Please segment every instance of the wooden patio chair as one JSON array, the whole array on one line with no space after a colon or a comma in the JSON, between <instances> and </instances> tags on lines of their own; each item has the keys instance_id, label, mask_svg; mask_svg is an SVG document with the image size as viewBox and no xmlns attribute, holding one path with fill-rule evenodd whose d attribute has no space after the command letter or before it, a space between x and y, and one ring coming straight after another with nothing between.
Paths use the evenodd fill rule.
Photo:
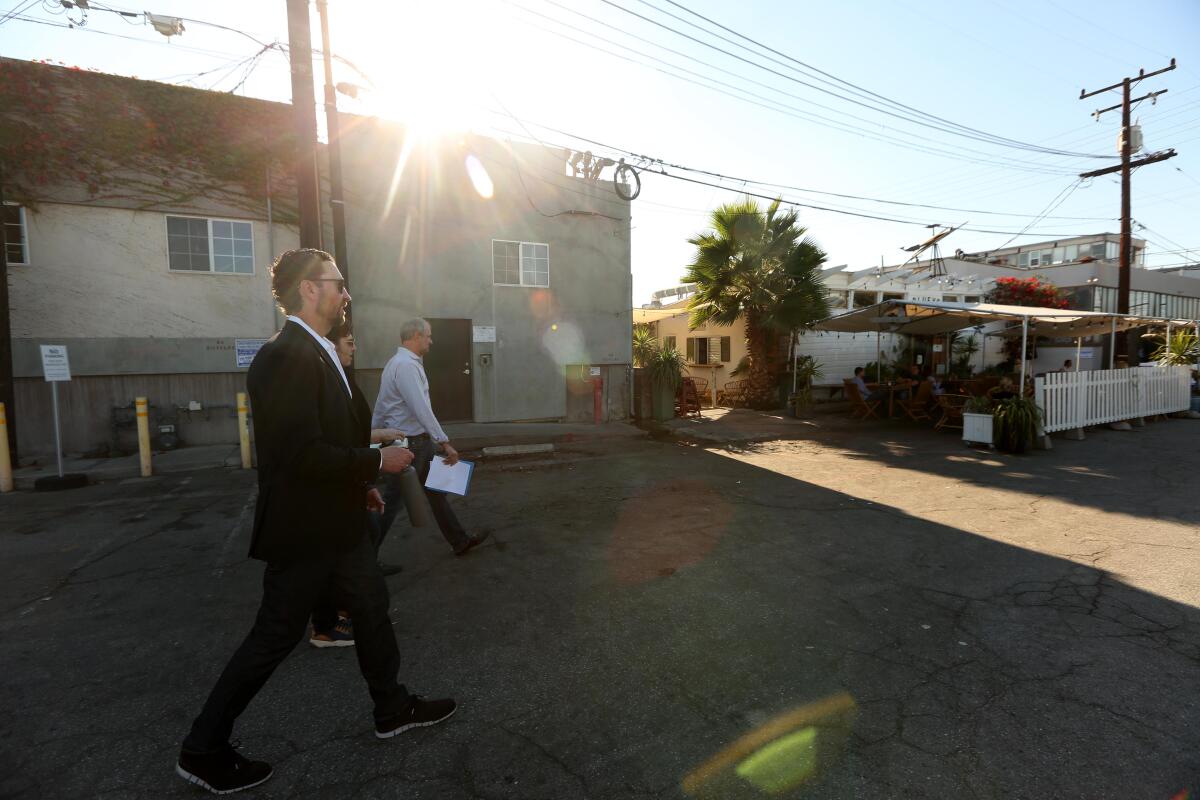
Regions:
<instances>
[{"instance_id":1,"label":"wooden patio chair","mask_svg":"<svg viewBox=\"0 0 1200 800\"><path fill-rule=\"evenodd\" d=\"M693 378L683 378L676 397L676 412L678 416L691 416L700 417L700 403Z\"/></svg>"},{"instance_id":2,"label":"wooden patio chair","mask_svg":"<svg viewBox=\"0 0 1200 800\"><path fill-rule=\"evenodd\" d=\"M690 379L693 381L698 398L702 404L708 395L708 379L696 377Z\"/></svg>"},{"instance_id":3,"label":"wooden patio chair","mask_svg":"<svg viewBox=\"0 0 1200 800\"><path fill-rule=\"evenodd\" d=\"M736 406L744 402L744 394L747 381L741 380L724 383L724 388L718 394L718 401L732 406Z\"/></svg>"},{"instance_id":4,"label":"wooden patio chair","mask_svg":"<svg viewBox=\"0 0 1200 800\"><path fill-rule=\"evenodd\" d=\"M964 395L950 395L944 394L937 397L937 408L941 413L940 419L934 425L934 430L940 430L944 428L957 429L963 429L963 414L969 398Z\"/></svg>"},{"instance_id":5,"label":"wooden patio chair","mask_svg":"<svg viewBox=\"0 0 1200 800\"><path fill-rule=\"evenodd\" d=\"M910 389L909 397L904 400L897 400L896 404L914 421L926 421L932 419L927 410L932 397L932 386L930 382L922 379L914 390Z\"/></svg>"},{"instance_id":6,"label":"wooden patio chair","mask_svg":"<svg viewBox=\"0 0 1200 800\"><path fill-rule=\"evenodd\" d=\"M882 403L879 399L869 401L862 397L857 385L851 379L843 379L844 394L850 404L852 417L860 417L864 420L872 417L879 419L878 411Z\"/></svg>"}]
</instances>

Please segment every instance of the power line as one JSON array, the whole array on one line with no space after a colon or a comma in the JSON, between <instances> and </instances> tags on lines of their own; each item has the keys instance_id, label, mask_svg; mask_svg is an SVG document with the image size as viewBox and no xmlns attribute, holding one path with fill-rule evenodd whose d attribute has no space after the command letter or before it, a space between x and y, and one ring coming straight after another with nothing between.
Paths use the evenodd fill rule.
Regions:
<instances>
[{"instance_id":1,"label":"power line","mask_svg":"<svg viewBox=\"0 0 1200 800\"><path fill-rule=\"evenodd\" d=\"M1009 159L1005 157L967 148L894 128L887 129L918 139L976 154L985 158L959 155L945 150L900 140L788 105L677 65L556 19L524 7L509 0L505 0L509 5L629 51L700 79L696 80L609 50L594 44L525 20L519 20L524 24L568 41L588 47L611 56L661 73L673 78L788 116L808 121L814 121L819 125L906 149L975 164L990 164L1010 169L1067 175L1074 174L1076 170L1067 168L1053 168ZM870 121L826 105L821 104L721 68L693 57L634 36L633 37L721 72L824 109L873 125ZM733 91L718 88L702 81L709 81ZM564 8L589 19L594 19L573 10ZM545 0L553 5L559 5L551 0Z\"/></svg>"},{"instance_id":2,"label":"power line","mask_svg":"<svg viewBox=\"0 0 1200 800\"><path fill-rule=\"evenodd\" d=\"M1033 215L933 205L881 199L873 197L833 192L724 174L719 172L668 162L656 157L649 156L536 122L517 118L505 109L505 113L524 127L528 123L552 132L607 149L623 155L641 159L660 165L722 180L834 197L901 206L1000 216L1019 217L1035 216L1039 219L1106 221L1113 219L1105 217L1048 217L1044 215ZM535 136L525 128L526 132L536 140Z\"/></svg>"},{"instance_id":3,"label":"power line","mask_svg":"<svg viewBox=\"0 0 1200 800\"><path fill-rule=\"evenodd\" d=\"M910 107L869 91L817 69L787 55L774 50L713 21L671 0L666 1L763 48L845 84L879 97L887 102L923 116L940 124L928 124L928 126L950 134L986 142L996 145L1042 153L1079 158L1094 158L1109 159L1113 157L1099 155L1058 150L1002 137L958 124ZM901 119L910 119L886 108L881 108L780 72L717 46L699 39L663 23L645 16L622 6L612 0L599 0L605 4L735 59L823 93L882 114ZM653 6L644 0L638 0L648 5Z\"/></svg>"},{"instance_id":4,"label":"power line","mask_svg":"<svg viewBox=\"0 0 1200 800\"><path fill-rule=\"evenodd\" d=\"M712 70L737 79L739 84L750 83L781 95L805 103L807 107L817 107L859 122L872 127L864 128L814 113L807 109L801 109L745 89L740 85L733 85L646 53L639 49L612 40L593 31L583 29L559 19L521 5L511 0L503 0L507 4L520 10L609 44L684 73L722 86L740 94L734 94L694 80L680 76L626 56L611 52L590 42L583 42L561 32L547 29L523 19L519 21L547 33L601 52L677 79L707 89L795 118L810 121L843 132L852 133L881 142L938 156L948 157L973 163L989 163L1016 169L1030 170L1032 162L1021 162L980 150L975 150L941 140L923 136L903 128L882 125L870 120L823 103L814 102L807 97L783 90L776 86L747 77L740 73L731 71L689 54L637 35L582 12L561 4L555 0L543 0L548 4L587 20L591 23L616 31L622 35L680 57ZM951 155L945 150L916 145L876 132L875 128L881 127L897 134L948 148L955 148L984 158L968 158ZM1054 171L1064 175L1075 174L1075 169L1059 169ZM747 100L739 95L748 95L768 104ZM1048 168L1037 166L1038 172L1049 172ZM1004 161L985 161L1000 158ZM912 120L906 120L912 124L919 124Z\"/></svg>"}]
</instances>

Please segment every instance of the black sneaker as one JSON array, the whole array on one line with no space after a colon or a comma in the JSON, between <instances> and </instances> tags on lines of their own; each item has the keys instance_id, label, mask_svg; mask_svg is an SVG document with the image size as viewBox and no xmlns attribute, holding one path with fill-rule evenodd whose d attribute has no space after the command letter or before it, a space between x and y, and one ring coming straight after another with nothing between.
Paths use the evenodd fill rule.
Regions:
<instances>
[{"instance_id":1,"label":"black sneaker","mask_svg":"<svg viewBox=\"0 0 1200 800\"><path fill-rule=\"evenodd\" d=\"M441 722L453 715L456 710L456 702L451 699L443 699L427 701L420 696L413 696L413 703L403 712L395 716L376 722L376 736L381 739L391 738L412 728L430 726Z\"/></svg>"},{"instance_id":2,"label":"black sneaker","mask_svg":"<svg viewBox=\"0 0 1200 800\"><path fill-rule=\"evenodd\" d=\"M467 554L470 550L479 545L489 538L490 531L485 530L478 534L473 536L468 536L467 542L461 547L455 551L455 556L462 556Z\"/></svg>"},{"instance_id":3,"label":"black sneaker","mask_svg":"<svg viewBox=\"0 0 1200 800\"><path fill-rule=\"evenodd\" d=\"M273 768L265 762L252 761L240 755L233 745L227 745L224 749L212 754L199 755L181 752L176 768L176 773L190 783L217 794L229 794L260 785L269 779L273 773Z\"/></svg>"}]
</instances>

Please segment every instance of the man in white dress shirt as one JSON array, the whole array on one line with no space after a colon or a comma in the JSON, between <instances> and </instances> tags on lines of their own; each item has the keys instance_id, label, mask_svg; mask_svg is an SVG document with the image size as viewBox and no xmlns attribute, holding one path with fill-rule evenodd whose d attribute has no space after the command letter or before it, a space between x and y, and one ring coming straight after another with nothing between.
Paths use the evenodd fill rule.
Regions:
<instances>
[{"instance_id":1,"label":"man in white dress shirt","mask_svg":"<svg viewBox=\"0 0 1200 800\"><path fill-rule=\"evenodd\" d=\"M400 331L401 345L384 369L372 420L372 427L397 429L404 432L414 456L413 464L423 485L428 474L436 445L441 447L445 462L452 465L458 462L459 457L435 416L431 407L428 382L422 359L432 346L431 328L426 320L417 318L403 324ZM487 538L487 531L473 536L466 532L449 504L446 493L425 491L433 514L443 535L458 556L463 555ZM378 517L376 546L378 550L392 523L402 501L399 475L385 475L383 489L384 511ZM387 565L381 565L387 575L396 569Z\"/></svg>"}]
</instances>

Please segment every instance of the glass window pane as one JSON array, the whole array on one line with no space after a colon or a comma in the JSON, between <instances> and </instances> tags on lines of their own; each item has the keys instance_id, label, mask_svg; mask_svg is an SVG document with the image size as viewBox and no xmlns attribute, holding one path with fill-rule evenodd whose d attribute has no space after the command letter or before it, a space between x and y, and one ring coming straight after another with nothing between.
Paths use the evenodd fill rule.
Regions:
<instances>
[{"instance_id":1,"label":"glass window pane","mask_svg":"<svg viewBox=\"0 0 1200 800\"><path fill-rule=\"evenodd\" d=\"M232 239L223 238L213 238L213 251L214 255L230 255L234 252Z\"/></svg>"},{"instance_id":2,"label":"glass window pane","mask_svg":"<svg viewBox=\"0 0 1200 800\"><path fill-rule=\"evenodd\" d=\"M233 237L240 239L251 240L252 234L251 224L243 222L233 222L231 224Z\"/></svg>"},{"instance_id":3,"label":"glass window pane","mask_svg":"<svg viewBox=\"0 0 1200 800\"><path fill-rule=\"evenodd\" d=\"M1073 261L1077 260L1079 248L1078 245L1067 245L1065 249L1064 257L1066 261Z\"/></svg>"},{"instance_id":4,"label":"glass window pane","mask_svg":"<svg viewBox=\"0 0 1200 800\"><path fill-rule=\"evenodd\" d=\"M25 258L23 246L19 243L7 242L6 247L7 260L9 264L25 264Z\"/></svg>"},{"instance_id":5,"label":"glass window pane","mask_svg":"<svg viewBox=\"0 0 1200 800\"><path fill-rule=\"evenodd\" d=\"M233 272L233 257L225 255L214 255L213 260L214 268L216 272Z\"/></svg>"},{"instance_id":6,"label":"glass window pane","mask_svg":"<svg viewBox=\"0 0 1200 800\"><path fill-rule=\"evenodd\" d=\"M237 239L233 241L233 252L240 256L251 257L253 254L252 244L249 240Z\"/></svg>"},{"instance_id":7,"label":"glass window pane","mask_svg":"<svg viewBox=\"0 0 1200 800\"><path fill-rule=\"evenodd\" d=\"M232 237L232 223L225 221L214 220L212 223L212 235L215 237L223 237L228 238Z\"/></svg>"},{"instance_id":8,"label":"glass window pane","mask_svg":"<svg viewBox=\"0 0 1200 800\"><path fill-rule=\"evenodd\" d=\"M208 221L205 219L198 219L193 218L187 219L189 236L203 237L207 238L208 234Z\"/></svg>"},{"instance_id":9,"label":"glass window pane","mask_svg":"<svg viewBox=\"0 0 1200 800\"><path fill-rule=\"evenodd\" d=\"M186 235L188 231L188 220L178 217L167 216L167 229L169 234L182 234Z\"/></svg>"}]
</instances>

